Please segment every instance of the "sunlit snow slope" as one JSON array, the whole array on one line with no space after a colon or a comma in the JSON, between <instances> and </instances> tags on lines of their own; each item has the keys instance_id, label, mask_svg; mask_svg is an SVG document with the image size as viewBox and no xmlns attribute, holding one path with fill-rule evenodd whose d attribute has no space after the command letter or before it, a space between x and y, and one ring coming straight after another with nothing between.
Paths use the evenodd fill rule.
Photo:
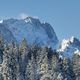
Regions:
<instances>
[{"instance_id":1,"label":"sunlit snow slope","mask_svg":"<svg viewBox=\"0 0 80 80\"><path fill-rule=\"evenodd\" d=\"M65 57L72 58L73 54L78 53L80 56L79 50L80 52L80 42L77 38L73 37L71 37L71 38L66 40L66 39L63 40L60 46L59 53L60 53Z\"/></svg>"}]
</instances>

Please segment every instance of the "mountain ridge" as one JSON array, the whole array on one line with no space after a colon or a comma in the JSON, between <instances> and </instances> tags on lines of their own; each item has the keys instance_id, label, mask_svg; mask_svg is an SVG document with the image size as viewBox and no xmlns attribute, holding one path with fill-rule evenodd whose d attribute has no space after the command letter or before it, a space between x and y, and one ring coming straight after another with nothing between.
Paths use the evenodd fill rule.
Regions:
<instances>
[{"instance_id":1,"label":"mountain ridge","mask_svg":"<svg viewBox=\"0 0 80 80\"><path fill-rule=\"evenodd\" d=\"M45 46L43 45L48 46L52 46L50 47L54 48L58 42L58 39L55 32L54 31L54 30L50 24L45 22L45 23L40 22L40 20L36 18L31 17L27 17L24 19L12 19L14 18L3 20L0 24L3 24L5 27L6 25L6 27L13 35L13 36L17 42L21 42L22 38L26 38L30 46L30 44L37 44L41 46ZM15 40L10 40L13 41Z\"/></svg>"},{"instance_id":2,"label":"mountain ridge","mask_svg":"<svg viewBox=\"0 0 80 80\"><path fill-rule=\"evenodd\" d=\"M70 58L71 56L71 59L73 54L76 50L80 50L80 42L76 37L72 36L71 38L67 39L63 39L63 40L60 44L59 41L54 30L52 26L48 23L47 22L43 23L37 18L34 18L29 16L24 19L13 19L13 18L2 20L0 21L0 32L3 36L3 37L6 41L7 42L13 42L11 41L22 42L20 41L24 38L26 38L30 46L31 45L35 44L41 46L46 46L54 48L52 49L57 49L57 50L61 55L62 53L64 57L68 57ZM58 49L56 47L57 45L61 47ZM1 26L4 26L2 27L1 29ZM6 34L4 33L5 31L6 33ZM4 28L4 30L2 29L3 28ZM9 37L8 39L6 38Z\"/></svg>"},{"instance_id":3,"label":"mountain ridge","mask_svg":"<svg viewBox=\"0 0 80 80\"><path fill-rule=\"evenodd\" d=\"M80 41L76 38L73 36L72 37L66 40L67 39L63 39L63 40L60 46L59 51L63 56L70 58L72 58L72 57L76 51L77 50L79 50L80 52Z\"/></svg>"}]
</instances>

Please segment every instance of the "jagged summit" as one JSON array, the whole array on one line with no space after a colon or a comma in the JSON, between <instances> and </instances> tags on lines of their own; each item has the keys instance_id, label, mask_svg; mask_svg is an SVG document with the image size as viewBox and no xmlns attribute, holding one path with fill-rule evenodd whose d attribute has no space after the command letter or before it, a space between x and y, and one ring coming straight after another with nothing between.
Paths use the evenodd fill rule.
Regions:
<instances>
[{"instance_id":1,"label":"jagged summit","mask_svg":"<svg viewBox=\"0 0 80 80\"><path fill-rule=\"evenodd\" d=\"M76 46L80 46L80 41L76 38L73 36L72 37L66 40L67 39L63 39L62 43L61 44L61 49L62 51L67 47L71 45Z\"/></svg>"},{"instance_id":2,"label":"jagged summit","mask_svg":"<svg viewBox=\"0 0 80 80\"><path fill-rule=\"evenodd\" d=\"M35 23L41 24L40 20L38 18L34 18L29 16L25 18L25 20L24 18L25 22L29 22L35 24L37 24Z\"/></svg>"},{"instance_id":3,"label":"jagged summit","mask_svg":"<svg viewBox=\"0 0 80 80\"><path fill-rule=\"evenodd\" d=\"M76 50L80 50L80 41L76 38L72 36L72 37L66 40L66 39L63 40L61 44L60 49L59 50L61 54L62 52L64 56L71 58L73 54Z\"/></svg>"},{"instance_id":4,"label":"jagged summit","mask_svg":"<svg viewBox=\"0 0 80 80\"><path fill-rule=\"evenodd\" d=\"M73 53L75 54L79 56L80 56L80 51L78 50L77 50Z\"/></svg>"},{"instance_id":5,"label":"jagged summit","mask_svg":"<svg viewBox=\"0 0 80 80\"><path fill-rule=\"evenodd\" d=\"M3 20L4 21L0 24L3 24L3 27L7 28L9 32L10 31L12 35L12 37L16 40L14 41L21 42L22 39L25 38L26 38L29 44L37 44L41 46L45 46L43 45L47 46L51 46L52 48L56 46L55 45L58 43L58 39L52 27L49 23L45 23L39 22L41 21L37 18L29 17L29 16L24 19L12 19L14 18ZM9 35L6 35L7 39L6 38L5 42L8 42L13 40L8 40L10 36ZM2 34L3 32L5 34L5 31L0 30ZM7 34L7 31L6 33Z\"/></svg>"}]
</instances>

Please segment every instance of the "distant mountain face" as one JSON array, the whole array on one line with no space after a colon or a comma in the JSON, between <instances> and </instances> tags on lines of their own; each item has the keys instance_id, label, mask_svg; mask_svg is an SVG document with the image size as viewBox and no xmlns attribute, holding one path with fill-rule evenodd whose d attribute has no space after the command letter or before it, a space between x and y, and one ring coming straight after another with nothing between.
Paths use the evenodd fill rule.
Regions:
<instances>
[{"instance_id":1,"label":"distant mountain face","mask_svg":"<svg viewBox=\"0 0 80 80\"><path fill-rule=\"evenodd\" d=\"M79 50L80 52L80 42L77 38L73 37L71 37L71 38L66 40L64 39L61 44L59 50L58 49L59 53L60 53L65 57L72 58L73 54L77 53L79 56L80 54Z\"/></svg>"},{"instance_id":2,"label":"distant mountain face","mask_svg":"<svg viewBox=\"0 0 80 80\"><path fill-rule=\"evenodd\" d=\"M52 27L49 23L41 23L39 19L34 18L30 17L28 17L24 19L8 19L1 21L0 22L0 35L1 33L3 37L5 42L8 42L6 43L13 41L17 41L15 42L20 43L23 38L26 38L27 42L29 45L36 44L40 46L48 46L53 48L53 50L56 46L57 44L58 46L58 39ZM73 37L70 37L72 38L65 40L65 39L59 44L61 44L59 50L58 48L59 53L63 55L64 57L68 57L71 58L76 51L80 51L80 42L77 38Z\"/></svg>"},{"instance_id":3,"label":"distant mountain face","mask_svg":"<svg viewBox=\"0 0 80 80\"><path fill-rule=\"evenodd\" d=\"M9 19L1 21L0 22L0 31L4 38L5 42L9 42L14 41L21 42L22 38L26 38L29 44L37 44L41 46L45 46L43 45L47 46L51 46L53 49L54 47L58 42L58 39L51 25L47 23L42 23L39 21L40 20L35 18L29 17L28 17L24 19Z\"/></svg>"}]
</instances>

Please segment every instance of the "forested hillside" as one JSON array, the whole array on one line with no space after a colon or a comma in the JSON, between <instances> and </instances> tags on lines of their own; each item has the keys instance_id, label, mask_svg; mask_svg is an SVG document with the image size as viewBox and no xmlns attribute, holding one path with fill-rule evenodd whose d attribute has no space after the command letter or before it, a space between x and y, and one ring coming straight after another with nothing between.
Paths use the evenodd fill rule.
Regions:
<instances>
[{"instance_id":1,"label":"forested hillside","mask_svg":"<svg viewBox=\"0 0 80 80\"><path fill-rule=\"evenodd\" d=\"M65 57L61 58L59 54L56 50L53 51L50 47L44 46L46 47L41 47L37 45L28 46L27 43L26 39L23 39L21 43L19 44L21 45L19 45L14 42L6 44L5 44L3 39L2 38L1 36L0 39L0 80L80 80L80 55L74 54L74 55L71 61L70 59Z\"/></svg>"}]
</instances>

